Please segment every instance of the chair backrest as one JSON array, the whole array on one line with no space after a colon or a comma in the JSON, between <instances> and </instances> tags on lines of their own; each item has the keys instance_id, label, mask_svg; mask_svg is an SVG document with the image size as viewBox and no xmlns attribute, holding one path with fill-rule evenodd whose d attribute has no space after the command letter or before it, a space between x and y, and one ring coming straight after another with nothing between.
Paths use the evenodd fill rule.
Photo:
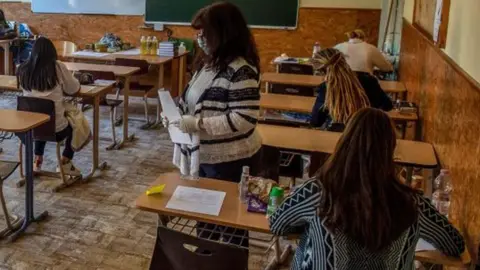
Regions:
<instances>
[{"instance_id":1,"label":"chair backrest","mask_svg":"<svg viewBox=\"0 0 480 270\"><path fill-rule=\"evenodd\" d=\"M17 96L17 111L25 111L46 114L50 116L50 120L44 124L37 127L33 130L34 139L44 141L51 141L55 142L56 140L55 104L52 100L45 99L33 97L21 96Z\"/></svg>"},{"instance_id":2,"label":"chair backrest","mask_svg":"<svg viewBox=\"0 0 480 270\"><path fill-rule=\"evenodd\" d=\"M149 66L148 62L145 60L136 59L120 58L116 58L114 64L118 66L119 66L137 67L141 69L134 74L137 75L141 75L148 74Z\"/></svg>"},{"instance_id":3,"label":"chair backrest","mask_svg":"<svg viewBox=\"0 0 480 270\"><path fill-rule=\"evenodd\" d=\"M78 48L76 44L70 41L66 41L54 40L56 41L52 41L57 51L57 54L60 56L67 55L65 54L70 54L77 51Z\"/></svg>"},{"instance_id":4,"label":"chair backrest","mask_svg":"<svg viewBox=\"0 0 480 270\"><path fill-rule=\"evenodd\" d=\"M283 63L279 65L279 73L302 74L305 75L314 75L314 73L313 66L309 65L292 63Z\"/></svg>"},{"instance_id":5,"label":"chair backrest","mask_svg":"<svg viewBox=\"0 0 480 270\"><path fill-rule=\"evenodd\" d=\"M158 227L157 232L157 237L155 250L151 262L150 269L175 270L248 270L248 251L242 248L198 238L189 235L163 227ZM191 249L196 247L196 251Z\"/></svg>"}]
</instances>

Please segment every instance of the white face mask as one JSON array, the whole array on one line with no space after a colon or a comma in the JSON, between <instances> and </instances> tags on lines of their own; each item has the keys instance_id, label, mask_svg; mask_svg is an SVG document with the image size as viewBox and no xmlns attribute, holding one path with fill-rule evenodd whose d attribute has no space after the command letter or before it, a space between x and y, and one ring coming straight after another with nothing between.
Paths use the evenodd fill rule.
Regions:
<instances>
[{"instance_id":1,"label":"white face mask","mask_svg":"<svg viewBox=\"0 0 480 270\"><path fill-rule=\"evenodd\" d=\"M208 55L209 53L208 46L207 48L207 43L204 37L202 36L198 36L197 38L197 42L199 46L204 52L204 53Z\"/></svg>"}]
</instances>

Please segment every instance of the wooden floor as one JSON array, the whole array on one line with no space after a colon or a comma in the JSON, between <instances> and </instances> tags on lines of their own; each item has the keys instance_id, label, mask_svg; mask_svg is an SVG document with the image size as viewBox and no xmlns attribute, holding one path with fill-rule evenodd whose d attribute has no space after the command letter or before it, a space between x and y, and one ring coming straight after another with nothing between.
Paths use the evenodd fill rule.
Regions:
<instances>
[{"instance_id":1,"label":"wooden floor","mask_svg":"<svg viewBox=\"0 0 480 270\"><path fill-rule=\"evenodd\" d=\"M138 139L123 150L106 152L104 148L109 144L110 132L108 109L102 108L100 151L101 161L107 161L111 167L87 183L79 183L57 193L49 193L48 188L58 180L46 178L35 179L35 206L37 210L48 210L50 215L46 222L29 227L28 234L13 243L0 242L0 269L118 269L148 269L156 232L156 215L142 212L134 208L134 200L159 174L175 170L171 162L172 156L172 146L165 129L143 131L137 128L142 124L136 121L130 121L130 130L136 133ZM10 211L17 214L24 214L24 189L15 187L17 173L5 182L5 193ZM16 138L0 143L5 152L0 155L0 159L17 160L18 142ZM262 250L253 249L250 253L249 270L260 270L266 265L267 259ZM90 165L91 143L88 148L76 154L74 164L86 172ZM0 108L15 108L16 96L0 94ZM44 163L44 167L55 168L53 144L48 144ZM142 104L137 103L132 106L131 113L133 117L142 117ZM5 224L1 215L0 227ZM86 115L90 118L92 114L90 110Z\"/></svg>"}]
</instances>

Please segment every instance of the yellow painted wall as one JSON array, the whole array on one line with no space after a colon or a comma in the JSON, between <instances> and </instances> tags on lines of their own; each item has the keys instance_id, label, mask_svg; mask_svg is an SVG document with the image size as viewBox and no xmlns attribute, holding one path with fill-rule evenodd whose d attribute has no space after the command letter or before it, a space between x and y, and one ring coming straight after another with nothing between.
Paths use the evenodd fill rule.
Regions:
<instances>
[{"instance_id":1,"label":"yellow painted wall","mask_svg":"<svg viewBox=\"0 0 480 270\"><path fill-rule=\"evenodd\" d=\"M317 7L340 8L355 8L376 9L381 9L381 5L382 1L380 0L300 0L301 7Z\"/></svg>"},{"instance_id":2,"label":"yellow painted wall","mask_svg":"<svg viewBox=\"0 0 480 270\"><path fill-rule=\"evenodd\" d=\"M478 13L480 10L480 0L463 0L459 1L451 1L448 26L447 41L445 52L450 57L463 69L476 80L480 82L480 65L478 64L480 60L480 50L478 49L480 42L480 31L478 31L478 27L480 20ZM414 5L415 0L405 0L404 14L404 18L411 22L413 21Z\"/></svg>"},{"instance_id":3,"label":"yellow painted wall","mask_svg":"<svg viewBox=\"0 0 480 270\"><path fill-rule=\"evenodd\" d=\"M408 20L411 24L413 22L414 8L415 0L405 0L404 11L404 18Z\"/></svg>"},{"instance_id":4,"label":"yellow painted wall","mask_svg":"<svg viewBox=\"0 0 480 270\"><path fill-rule=\"evenodd\" d=\"M476 80L480 82L480 67L479 63L480 59L480 53L479 49L480 41L480 32L478 28L480 21L479 15L480 7L480 0L463 0L461 1L451 1L447 38L447 42L445 52L454 60L470 75Z\"/></svg>"}]
</instances>

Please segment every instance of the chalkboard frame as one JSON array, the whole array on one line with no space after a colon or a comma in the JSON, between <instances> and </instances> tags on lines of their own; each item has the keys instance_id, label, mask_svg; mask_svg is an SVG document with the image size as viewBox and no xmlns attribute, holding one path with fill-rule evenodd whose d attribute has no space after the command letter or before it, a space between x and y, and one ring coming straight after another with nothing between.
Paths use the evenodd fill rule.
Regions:
<instances>
[{"instance_id":1,"label":"chalkboard frame","mask_svg":"<svg viewBox=\"0 0 480 270\"><path fill-rule=\"evenodd\" d=\"M295 26L277 26L271 25L273 26L265 25L249 25L250 28L265 29L269 29L290 30L295 30L298 28L299 18L300 0L297 0L297 4L296 17ZM172 25L185 26L189 26L192 24L189 22L179 22L159 21L148 21L146 17L147 17L147 13L146 10L144 15L145 21L145 23L148 24ZM145 2L145 9L147 5L147 0Z\"/></svg>"}]
</instances>

